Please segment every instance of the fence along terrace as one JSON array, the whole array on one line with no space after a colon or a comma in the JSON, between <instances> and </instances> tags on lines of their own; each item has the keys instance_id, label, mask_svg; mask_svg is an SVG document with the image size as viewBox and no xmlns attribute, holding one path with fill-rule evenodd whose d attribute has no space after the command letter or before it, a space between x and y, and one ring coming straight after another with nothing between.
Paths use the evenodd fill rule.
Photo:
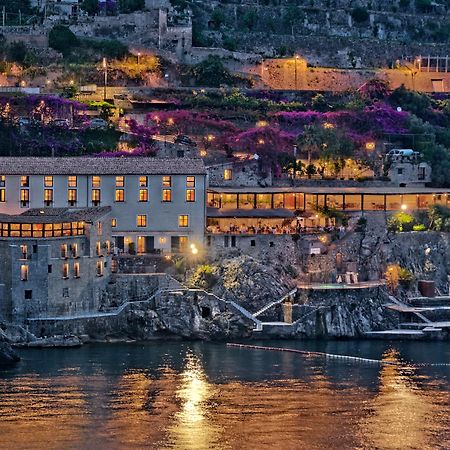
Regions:
<instances>
[{"instance_id":1,"label":"fence along terrace","mask_svg":"<svg viewBox=\"0 0 450 450\"><path fill-rule=\"evenodd\" d=\"M105 206L111 206L111 217L112 235L120 252L141 253L159 251L181 251L190 244L201 243L204 236L205 212L206 174L202 159L134 158L68 157L63 158L1 157L0 162L0 214L19 214L30 208L81 208ZM59 233L59 226L52 226L52 233ZM24 225L21 232L28 232L28 225ZM37 226L31 229L34 234L39 232ZM4 231L11 233L11 223Z\"/></svg>"}]
</instances>

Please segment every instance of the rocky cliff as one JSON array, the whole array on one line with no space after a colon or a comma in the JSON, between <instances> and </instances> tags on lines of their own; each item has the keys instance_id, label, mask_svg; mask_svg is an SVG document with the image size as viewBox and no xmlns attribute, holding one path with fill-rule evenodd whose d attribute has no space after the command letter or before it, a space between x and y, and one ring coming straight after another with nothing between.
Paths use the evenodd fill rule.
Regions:
<instances>
[{"instance_id":1,"label":"rocky cliff","mask_svg":"<svg viewBox=\"0 0 450 450\"><path fill-rule=\"evenodd\" d=\"M107 313L88 318L78 318L58 321L52 320L37 320L30 323L30 329L36 336L57 335L80 335L84 341L133 340L176 339L190 339L217 340L241 337L249 337L254 326L253 322L240 314L230 305L209 294L202 291L190 291L188 292L176 292L159 295L148 301L141 301L129 304L117 313Z\"/></svg>"}]
</instances>

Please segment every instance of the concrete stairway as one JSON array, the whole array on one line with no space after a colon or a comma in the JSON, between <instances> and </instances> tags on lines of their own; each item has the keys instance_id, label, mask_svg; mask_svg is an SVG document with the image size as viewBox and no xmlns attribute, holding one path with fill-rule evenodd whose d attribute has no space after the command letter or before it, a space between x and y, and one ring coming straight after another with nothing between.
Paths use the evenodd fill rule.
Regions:
<instances>
[{"instance_id":1,"label":"concrete stairway","mask_svg":"<svg viewBox=\"0 0 450 450\"><path fill-rule=\"evenodd\" d=\"M404 303L390 295L391 304L386 305L386 307L398 312L403 315L406 319L410 318L410 321L404 321L400 323L398 329L387 330L383 331L375 331L366 333L367 337L382 338L406 338L415 339L435 337L441 337L444 332L450 332L450 297L437 297L431 298L421 297L410 299L410 305ZM431 320L426 315L435 317L439 317L439 320Z\"/></svg>"},{"instance_id":2,"label":"concrete stairway","mask_svg":"<svg viewBox=\"0 0 450 450\"><path fill-rule=\"evenodd\" d=\"M257 317L272 308L272 307L282 303L283 302L289 297L290 297L296 294L297 290L297 288L296 288L286 294L279 299L271 302L266 305L262 308L254 313L253 314L254 317Z\"/></svg>"}]
</instances>

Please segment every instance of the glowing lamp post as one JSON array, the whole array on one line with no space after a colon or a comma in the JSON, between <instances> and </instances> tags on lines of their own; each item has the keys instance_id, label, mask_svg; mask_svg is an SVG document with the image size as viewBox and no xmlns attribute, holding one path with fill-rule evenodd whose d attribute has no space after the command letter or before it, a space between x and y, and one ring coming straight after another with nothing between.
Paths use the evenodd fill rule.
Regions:
<instances>
[{"instance_id":1,"label":"glowing lamp post","mask_svg":"<svg viewBox=\"0 0 450 450\"><path fill-rule=\"evenodd\" d=\"M297 78L297 61L299 60L299 56L297 55L295 55L294 58L294 64L295 86L295 90L299 89L298 88L297 83L298 76Z\"/></svg>"},{"instance_id":2,"label":"glowing lamp post","mask_svg":"<svg viewBox=\"0 0 450 450\"><path fill-rule=\"evenodd\" d=\"M106 101L107 95L107 59L105 58L103 58L102 65L104 73L104 93L103 97L104 101Z\"/></svg>"},{"instance_id":3,"label":"glowing lamp post","mask_svg":"<svg viewBox=\"0 0 450 450\"><path fill-rule=\"evenodd\" d=\"M139 67L141 54L139 51L137 54L137 64Z\"/></svg>"}]
</instances>

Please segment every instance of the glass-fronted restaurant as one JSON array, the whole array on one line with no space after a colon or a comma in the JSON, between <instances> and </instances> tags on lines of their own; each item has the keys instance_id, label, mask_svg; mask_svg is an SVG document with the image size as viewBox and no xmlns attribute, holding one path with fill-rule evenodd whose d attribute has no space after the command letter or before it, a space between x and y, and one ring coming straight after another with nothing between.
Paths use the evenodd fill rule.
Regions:
<instances>
[{"instance_id":1,"label":"glass-fronted restaurant","mask_svg":"<svg viewBox=\"0 0 450 450\"><path fill-rule=\"evenodd\" d=\"M329 222L321 221L316 211L326 208L347 212L357 212L384 211L388 212L426 210L433 205L450 206L450 190L419 187L395 187L377 188L373 187L349 188L304 188L254 188L220 188L210 189L207 194L208 224L224 229L238 223L241 228L247 224L255 222L262 225L267 224L271 227L288 223L290 217L309 221L309 226L324 226Z\"/></svg>"}]
</instances>

